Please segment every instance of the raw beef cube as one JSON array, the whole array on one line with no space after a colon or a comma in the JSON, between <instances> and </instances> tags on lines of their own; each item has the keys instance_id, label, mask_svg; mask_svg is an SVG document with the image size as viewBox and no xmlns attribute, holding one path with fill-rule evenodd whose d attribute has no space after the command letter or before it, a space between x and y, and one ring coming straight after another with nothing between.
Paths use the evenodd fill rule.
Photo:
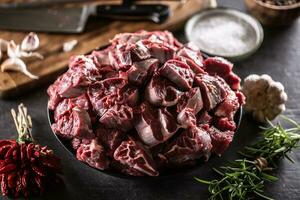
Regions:
<instances>
[{"instance_id":1,"label":"raw beef cube","mask_svg":"<svg viewBox=\"0 0 300 200\"><path fill-rule=\"evenodd\" d=\"M174 135L178 129L178 124L177 126L176 119L165 109L157 109L153 108L147 103L142 103L139 109L135 115L134 122L135 128L139 135L142 141L149 146L154 146L160 143L164 142Z\"/></svg>"},{"instance_id":2,"label":"raw beef cube","mask_svg":"<svg viewBox=\"0 0 300 200\"><path fill-rule=\"evenodd\" d=\"M115 105L117 98L117 94L118 90L124 86L126 84L124 79L122 78L108 78L103 81L92 84L88 89L88 95L93 108L96 113L101 117L107 110L109 108Z\"/></svg>"},{"instance_id":3,"label":"raw beef cube","mask_svg":"<svg viewBox=\"0 0 300 200\"><path fill-rule=\"evenodd\" d=\"M224 153L224 152L228 147L229 145L232 141L234 134L234 132L232 131L225 131L223 132L219 130L212 126L208 132L210 135L212 143L213 149L212 147L212 151L216 153L216 154L220 156L220 155Z\"/></svg>"},{"instance_id":4,"label":"raw beef cube","mask_svg":"<svg viewBox=\"0 0 300 200\"><path fill-rule=\"evenodd\" d=\"M73 107L71 114L66 114L64 115L55 122L52 126L53 131L60 136L66 139L76 138L83 139L89 139L94 138L94 135L91 126L91 121L88 113L84 110L77 107Z\"/></svg>"},{"instance_id":5,"label":"raw beef cube","mask_svg":"<svg viewBox=\"0 0 300 200\"><path fill-rule=\"evenodd\" d=\"M68 71L63 75L58 88L57 91L60 96L66 98L71 98L79 96L86 92L86 88L90 83L90 82L83 73L79 72Z\"/></svg>"},{"instance_id":6,"label":"raw beef cube","mask_svg":"<svg viewBox=\"0 0 300 200\"><path fill-rule=\"evenodd\" d=\"M124 105L116 105L106 110L108 111L104 113L100 119L100 122L107 128L109 128L118 129L126 132L132 128L133 115L133 111L131 107Z\"/></svg>"},{"instance_id":7,"label":"raw beef cube","mask_svg":"<svg viewBox=\"0 0 300 200\"><path fill-rule=\"evenodd\" d=\"M241 80L234 72L230 72L229 74L224 77L223 77L227 84L234 90L239 90L240 88L240 84Z\"/></svg>"},{"instance_id":8,"label":"raw beef cube","mask_svg":"<svg viewBox=\"0 0 300 200\"><path fill-rule=\"evenodd\" d=\"M205 71L206 71L211 75L217 75L221 77L225 77L227 75L232 71L233 65L232 63L225 59L220 57L209 57L211 58L207 58L204 62L204 67Z\"/></svg>"},{"instance_id":9,"label":"raw beef cube","mask_svg":"<svg viewBox=\"0 0 300 200\"><path fill-rule=\"evenodd\" d=\"M73 115L69 114L71 115L64 115L54 123L51 126L52 129L54 133L65 139L70 139L74 138L73 131L73 125L74 121L73 119Z\"/></svg>"},{"instance_id":10,"label":"raw beef cube","mask_svg":"<svg viewBox=\"0 0 300 200\"><path fill-rule=\"evenodd\" d=\"M122 87L121 89L117 91L117 103L120 104L127 104L132 107L137 105L139 100L139 92L137 88L133 86L125 85L127 86Z\"/></svg>"},{"instance_id":11,"label":"raw beef cube","mask_svg":"<svg viewBox=\"0 0 300 200\"><path fill-rule=\"evenodd\" d=\"M131 57L133 61L139 61L143 60L148 59L151 57L150 51L148 49L142 42L143 41L140 41L136 43L131 50Z\"/></svg>"},{"instance_id":12,"label":"raw beef cube","mask_svg":"<svg viewBox=\"0 0 300 200\"><path fill-rule=\"evenodd\" d=\"M185 108L178 114L177 118L177 122L181 125L182 128L188 128L196 125L196 119L195 114L193 109L189 108Z\"/></svg>"},{"instance_id":13,"label":"raw beef cube","mask_svg":"<svg viewBox=\"0 0 300 200\"><path fill-rule=\"evenodd\" d=\"M179 99L179 98L183 92L177 89L173 83L166 79L158 76L159 75L154 75L148 85L146 86L145 97L147 101L154 105L161 106L171 106L176 105Z\"/></svg>"},{"instance_id":14,"label":"raw beef cube","mask_svg":"<svg viewBox=\"0 0 300 200\"><path fill-rule=\"evenodd\" d=\"M215 111L215 115L219 117L226 117L230 120L233 120L234 116L236 112L240 106L238 98L235 93L236 92L230 91L228 95L226 97L223 102L220 103L217 107Z\"/></svg>"},{"instance_id":15,"label":"raw beef cube","mask_svg":"<svg viewBox=\"0 0 300 200\"><path fill-rule=\"evenodd\" d=\"M82 55L78 55L80 56L74 56L70 59L69 66L69 71L75 73L83 73L87 79L94 80L98 79L96 78L101 78L101 76L99 73L98 69L94 63L93 58L92 60L93 56L91 55L86 56Z\"/></svg>"},{"instance_id":16,"label":"raw beef cube","mask_svg":"<svg viewBox=\"0 0 300 200\"><path fill-rule=\"evenodd\" d=\"M94 58L94 62L98 68L103 67L101 66L106 66L110 65L110 61L108 55L108 54L111 49L112 48L106 48L106 49L99 51L93 51L92 54L93 55L95 59Z\"/></svg>"},{"instance_id":17,"label":"raw beef cube","mask_svg":"<svg viewBox=\"0 0 300 200\"><path fill-rule=\"evenodd\" d=\"M125 133L119 130L115 129L108 129L103 127L99 127L98 129L97 127L96 133L97 137L101 143L102 144L109 150L108 153L109 156L113 156L113 154L115 150L121 143L125 137L126 136Z\"/></svg>"},{"instance_id":18,"label":"raw beef cube","mask_svg":"<svg viewBox=\"0 0 300 200\"><path fill-rule=\"evenodd\" d=\"M203 111L205 112L198 113L196 116L197 122L197 126L200 126L206 124L211 124L212 122L212 116L209 115L207 111Z\"/></svg>"},{"instance_id":19,"label":"raw beef cube","mask_svg":"<svg viewBox=\"0 0 300 200\"><path fill-rule=\"evenodd\" d=\"M66 114L71 112L74 107L78 107L87 111L90 109L90 104L86 94L84 94L78 97L69 99L65 99L58 104L54 112L54 119L57 120L62 116Z\"/></svg>"},{"instance_id":20,"label":"raw beef cube","mask_svg":"<svg viewBox=\"0 0 300 200\"><path fill-rule=\"evenodd\" d=\"M200 86L202 96L204 104L204 108L207 110L210 110L216 107L219 103L223 101L225 97L228 90L225 86L226 83L216 76L215 77L207 75L197 75L195 79L196 84Z\"/></svg>"},{"instance_id":21,"label":"raw beef cube","mask_svg":"<svg viewBox=\"0 0 300 200\"><path fill-rule=\"evenodd\" d=\"M158 119L158 114L156 110L151 107L148 103L142 103L139 108L139 110L134 116L134 122L135 128L137 131L142 141L146 144L150 146L153 146L163 141L163 137L161 133L161 127L160 123Z\"/></svg>"},{"instance_id":22,"label":"raw beef cube","mask_svg":"<svg viewBox=\"0 0 300 200\"><path fill-rule=\"evenodd\" d=\"M197 114L203 107L203 105L202 96L199 88L197 87L198 88L193 88L188 92L185 93L181 96L177 105L177 112L179 112L185 108L189 108L192 109L194 114Z\"/></svg>"},{"instance_id":23,"label":"raw beef cube","mask_svg":"<svg viewBox=\"0 0 300 200\"><path fill-rule=\"evenodd\" d=\"M80 147L81 144L90 144L92 140L90 139L83 139L73 138L71 142L72 147L75 151L76 150Z\"/></svg>"},{"instance_id":24,"label":"raw beef cube","mask_svg":"<svg viewBox=\"0 0 300 200\"><path fill-rule=\"evenodd\" d=\"M196 127L192 127L191 129L183 131L170 145L168 145L166 149L164 154L168 159L170 162L175 163L181 163L185 162L189 160L193 160L202 157L204 157L206 161L209 158L212 146L210 137L208 133L202 129Z\"/></svg>"},{"instance_id":25,"label":"raw beef cube","mask_svg":"<svg viewBox=\"0 0 300 200\"><path fill-rule=\"evenodd\" d=\"M181 56L186 58L190 61L194 63L194 65L195 65L201 68L203 67L203 59L202 55L200 51L197 47L193 46L190 44L187 45L183 47L177 52L177 56Z\"/></svg>"},{"instance_id":26,"label":"raw beef cube","mask_svg":"<svg viewBox=\"0 0 300 200\"><path fill-rule=\"evenodd\" d=\"M158 60L153 58L152 58L138 62L133 63L133 66L127 71L128 75L128 79L130 83L137 85L142 85L148 78L150 76L153 74L154 70L158 68Z\"/></svg>"},{"instance_id":27,"label":"raw beef cube","mask_svg":"<svg viewBox=\"0 0 300 200\"><path fill-rule=\"evenodd\" d=\"M236 125L234 121L232 120L230 120L226 117L221 117L223 118L218 118L214 121L217 121L214 123L216 127L217 128L222 131L235 131L236 129Z\"/></svg>"},{"instance_id":28,"label":"raw beef cube","mask_svg":"<svg viewBox=\"0 0 300 200\"><path fill-rule=\"evenodd\" d=\"M88 164L89 165L95 168L103 170L108 168L109 166L109 161L106 156L104 149L97 141L96 139L95 139L90 142L92 143L86 144L82 143L78 149L76 155L77 159Z\"/></svg>"},{"instance_id":29,"label":"raw beef cube","mask_svg":"<svg viewBox=\"0 0 300 200\"><path fill-rule=\"evenodd\" d=\"M162 109L158 109L158 120L160 121L161 133L163 137L163 142L167 141L170 138L176 133L179 127L176 120L170 112L168 112L167 108L160 108Z\"/></svg>"},{"instance_id":30,"label":"raw beef cube","mask_svg":"<svg viewBox=\"0 0 300 200\"><path fill-rule=\"evenodd\" d=\"M175 50L172 48L164 44L158 43L152 43L147 46L150 51L152 57L157 58L160 63L164 63L169 60L175 57Z\"/></svg>"},{"instance_id":31,"label":"raw beef cube","mask_svg":"<svg viewBox=\"0 0 300 200\"><path fill-rule=\"evenodd\" d=\"M52 85L51 84L47 90L47 94L49 95L48 108L52 110L56 110L55 109L58 104L62 99L58 93L57 91L62 78L62 76L60 76Z\"/></svg>"},{"instance_id":32,"label":"raw beef cube","mask_svg":"<svg viewBox=\"0 0 300 200\"><path fill-rule=\"evenodd\" d=\"M196 74L206 74L206 73L203 68L203 65L199 65L197 64L192 60L188 58L181 56L176 56L174 59L182 62L188 65L192 71Z\"/></svg>"},{"instance_id":33,"label":"raw beef cube","mask_svg":"<svg viewBox=\"0 0 300 200\"><path fill-rule=\"evenodd\" d=\"M157 170L156 169L155 164L151 156L141 144L134 140L130 138L126 141L123 141L119 147L115 150L114 155L114 159L120 162L120 163L136 170L150 176L158 176L159 174Z\"/></svg>"},{"instance_id":34,"label":"raw beef cube","mask_svg":"<svg viewBox=\"0 0 300 200\"><path fill-rule=\"evenodd\" d=\"M80 108L76 107L74 107L73 110L72 115L73 113L73 120L74 120L73 124L73 128L72 130L74 137L82 139L89 139L94 138L94 134L92 128L91 120L89 115L88 112Z\"/></svg>"},{"instance_id":35,"label":"raw beef cube","mask_svg":"<svg viewBox=\"0 0 300 200\"><path fill-rule=\"evenodd\" d=\"M174 83L181 89L186 91L187 90L191 89L191 88L193 84L194 74L190 68L189 66L182 62L177 60L170 60L166 62L163 67L159 70L161 75L167 78Z\"/></svg>"},{"instance_id":36,"label":"raw beef cube","mask_svg":"<svg viewBox=\"0 0 300 200\"><path fill-rule=\"evenodd\" d=\"M117 47L118 48L114 51L110 51L109 54L110 65L111 65L117 70L127 70L132 64L131 56L130 51L125 49L127 47L122 45L123 46Z\"/></svg>"}]
</instances>

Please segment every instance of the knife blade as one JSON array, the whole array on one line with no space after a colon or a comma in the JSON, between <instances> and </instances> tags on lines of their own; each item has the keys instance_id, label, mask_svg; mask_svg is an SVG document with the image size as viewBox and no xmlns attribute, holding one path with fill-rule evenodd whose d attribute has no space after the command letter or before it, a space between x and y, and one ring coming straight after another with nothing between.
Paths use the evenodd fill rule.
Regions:
<instances>
[{"instance_id":1,"label":"knife blade","mask_svg":"<svg viewBox=\"0 0 300 200\"><path fill-rule=\"evenodd\" d=\"M29 0L31 1L15 2L5 2L0 3L0 8L37 8L44 7L59 6L63 6L68 4L72 4L72 5L76 4L91 3L95 2L99 3L112 4L118 4L122 3L122 0Z\"/></svg>"},{"instance_id":2,"label":"knife blade","mask_svg":"<svg viewBox=\"0 0 300 200\"><path fill-rule=\"evenodd\" d=\"M169 14L169 7L161 4L157 4L155 5L131 5L127 6L113 5L87 5L79 7L61 7L41 8L37 9L33 8L0 8L0 19L6 19L4 20L0 20L0 29L3 30L26 31L45 32L79 33L83 31L90 15L93 15L102 18L114 18L124 20L149 20L158 23L162 22L168 18Z\"/></svg>"}]
</instances>

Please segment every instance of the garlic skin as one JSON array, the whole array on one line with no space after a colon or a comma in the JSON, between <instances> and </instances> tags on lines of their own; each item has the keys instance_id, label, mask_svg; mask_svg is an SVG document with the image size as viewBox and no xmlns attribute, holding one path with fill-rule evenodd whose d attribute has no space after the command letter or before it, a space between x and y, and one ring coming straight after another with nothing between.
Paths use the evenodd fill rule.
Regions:
<instances>
[{"instance_id":1,"label":"garlic skin","mask_svg":"<svg viewBox=\"0 0 300 200\"><path fill-rule=\"evenodd\" d=\"M78 41L74 39L74 40L69 41L64 43L63 46L63 50L64 52L68 52L74 49L74 48L78 43Z\"/></svg>"},{"instance_id":2,"label":"garlic skin","mask_svg":"<svg viewBox=\"0 0 300 200\"><path fill-rule=\"evenodd\" d=\"M36 50L39 46L40 42L38 37L36 33L30 32L23 40L21 44L21 49L22 51L26 51L28 52Z\"/></svg>"},{"instance_id":3,"label":"garlic skin","mask_svg":"<svg viewBox=\"0 0 300 200\"><path fill-rule=\"evenodd\" d=\"M9 58L2 63L0 67L2 72L11 71L17 71L21 72L29 77L29 78L34 79L38 79L39 77L34 75L27 70L27 67L25 63L20 59L16 57L17 58Z\"/></svg>"},{"instance_id":4,"label":"garlic skin","mask_svg":"<svg viewBox=\"0 0 300 200\"><path fill-rule=\"evenodd\" d=\"M288 97L284 90L284 86L279 82L274 81L270 76L265 74L261 75L252 74L244 79L244 83L241 91L243 92L246 97L246 103L244 107L246 112L252 113L252 115L257 121L265 123L268 120L272 120L276 118L279 114L285 111L285 103Z\"/></svg>"}]
</instances>

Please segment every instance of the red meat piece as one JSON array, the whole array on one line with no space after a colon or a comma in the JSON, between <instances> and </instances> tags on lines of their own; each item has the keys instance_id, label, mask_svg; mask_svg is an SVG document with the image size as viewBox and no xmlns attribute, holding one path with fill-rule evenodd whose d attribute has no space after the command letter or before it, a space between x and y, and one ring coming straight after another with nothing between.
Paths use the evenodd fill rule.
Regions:
<instances>
[{"instance_id":1,"label":"red meat piece","mask_svg":"<svg viewBox=\"0 0 300 200\"><path fill-rule=\"evenodd\" d=\"M224 152L228 147L229 145L232 141L234 134L234 132L232 131L221 131L215 128L216 127L211 127L208 132L211 138L212 146L212 152L214 152L219 156L224 153Z\"/></svg>"},{"instance_id":2,"label":"red meat piece","mask_svg":"<svg viewBox=\"0 0 300 200\"><path fill-rule=\"evenodd\" d=\"M222 77L224 77L230 73L232 71L233 65L232 63L225 59L220 57L208 57L204 62L204 67L205 71L206 71L211 75L218 75Z\"/></svg>"},{"instance_id":3,"label":"red meat piece","mask_svg":"<svg viewBox=\"0 0 300 200\"><path fill-rule=\"evenodd\" d=\"M179 99L179 98L183 92L177 89L173 83L166 79L158 76L159 75L154 75L147 86L146 87L145 95L145 99L149 102L154 105L161 106L171 106L176 105Z\"/></svg>"},{"instance_id":4,"label":"red meat piece","mask_svg":"<svg viewBox=\"0 0 300 200\"><path fill-rule=\"evenodd\" d=\"M95 168L103 170L108 168L109 166L109 161L107 158L103 147L94 139L88 144L81 143L77 151L76 155L77 159L88 164L89 165Z\"/></svg>"},{"instance_id":5,"label":"red meat piece","mask_svg":"<svg viewBox=\"0 0 300 200\"><path fill-rule=\"evenodd\" d=\"M202 157L204 157L206 161L209 158L211 149L212 148L211 141L209 134L204 130L200 128L194 127L193 127L188 130L186 130L183 132L169 145L167 147L164 154L168 159L170 162L175 163L182 163L187 161L196 159Z\"/></svg>"},{"instance_id":6,"label":"red meat piece","mask_svg":"<svg viewBox=\"0 0 300 200\"><path fill-rule=\"evenodd\" d=\"M180 61L176 60L168 60L164 65L159 71L161 75L167 78L174 83L181 89L186 91L187 90L191 89L192 85L193 85L194 75L193 71L192 71L188 65Z\"/></svg>"},{"instance_id":7,"label":"red meat piece","mask_svg":"<svg viewBox=\"0 0 300 200\"><path fill-rule=\"evenodd\" d=\"M157 170L154 162L151 156L143 146L139 142L132 140L134 139L129 138L127 141L123 141L119 147L115 150L114 155L114 159L118 161L122 164L127 166L147 175L152 176L158 176L159 174Z\"/></svg>"}]
</instances>

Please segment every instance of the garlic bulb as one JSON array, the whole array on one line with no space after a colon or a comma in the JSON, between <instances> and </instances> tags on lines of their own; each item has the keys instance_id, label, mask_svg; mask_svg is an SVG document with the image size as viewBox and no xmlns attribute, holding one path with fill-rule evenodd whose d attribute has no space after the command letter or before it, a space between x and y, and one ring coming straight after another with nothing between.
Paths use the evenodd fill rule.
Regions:
<instances>
[{"instance_id":1,"label":"garlic bulb","mask_svg":"<svg viewBox=\"0 0 300 200\"><path fill-rule=\"evenodd\" d=\"M245 78L243 87L242 91L246 97L246 103L244 107L247 112L252 113L253 117L260 122L266 122L268 118L268 120L272 120L276 118L279 114L285 110L285 103L287 100L287 95L284 90L284 86L279 82L275 82L270 76L265 74L260 76L255 74L252 74Z\"/></svg>"},{"instance_id":2,"label":"garlic bulb","mask_svg":"<svg viewBox=\"0 0 300 200\"><path fill-rule=\"evenodd\" d=\"M39 46L39 39L36 33L30 32L32 33L30 33L26 36L25 37L22 42L21 45L21 50L24 51L32 51L36 50Z\"/></svg>"},{"instance_id":3,"label":"garlic bulb","mask_svg":"<svg viewBox=\"0 0 300 200\"><path fill-rule=\"evenodd\" d=\"M32 79L38 79L38 76L36 76L31 73L27 70L27 67L25 63L20 59L16 57L17 58L9 58L2 63L0 67L2 72L9 71L18 71L23 73Z\"/></svg>"},{"instance_id":4,"label":"garlic bulb","mask_svg":"<svg viewBox=\"0 0 300 200\"><path fill-rule=\"evenodd\" d=\"M74 40L69 41L64 43L63 46L63 50L64 52L68 52L74 49L74 48L78 43L78 41L74 39Z\"/></svg>"}]
</instances>

